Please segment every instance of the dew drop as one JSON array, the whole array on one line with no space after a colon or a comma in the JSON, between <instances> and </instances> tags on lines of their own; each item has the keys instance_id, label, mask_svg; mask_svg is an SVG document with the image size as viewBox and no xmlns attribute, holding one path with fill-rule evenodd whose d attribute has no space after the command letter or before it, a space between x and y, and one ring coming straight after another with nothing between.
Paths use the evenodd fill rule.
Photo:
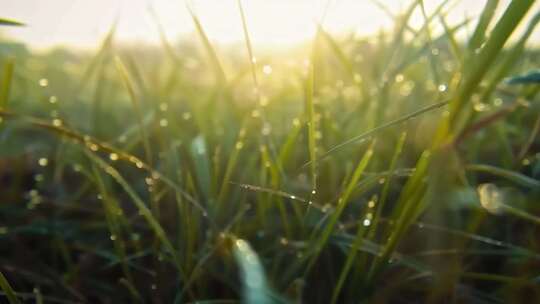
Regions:
<instances>
[{"instance_id":1,"label":"dew drop","mask_svg":"<svg viewBox=\"0 0 540 304\"><path fill-rule=\"evenodd\" d=\"M49 102L52 104L56 104L58 102L58 98L57 97L53 95L54 96L50 96L49 98Z\"/></svg>"},{"instance_id":2,"label":"dew drop","mask_svg":"<svg viewBox=\"0 0 540 304\"><path fill-rule=\"evenodd\" d=\"M366 227L371 225L371 220L370 220L366 218L367 219L364 219L363 224L365 227L366 225Z\"/></svg>"},{"instance_id":3,"label":"dew drop","mask_svg":"<svg viewBox=\"0 0 540 304\"><path fill-rule=\"evenodd\" d=\"M38 160L38 164L43 167L47 166L48 164L48 159L46 158L41 158Z\"/></svg>"},{"instance_id":4,"label":"dew drop","mask_svg":"<svg viewBox=\"0 0 540 304\"><path fill-rule=\"evenodd\" d=\"M475 111L480 112L486 111L487 109L487 105L485 103L477 102L479 103L475 103L473 107Z\"/></svg>"},{"instance_id":5,"label":"dew drop","mask_svg":"<svg viewBox=\"0 0 540 304\"><path fill-rule=\"evenodd\" d=\"M117 239L116 235L110 235L110 239L113 241L115 241Z\"/></svg>"},{"instance_id":6,"label":"dew drop","mask_svg":"<svg viewBox=\"0 0 540 304\"><path fill-rule=\"evenodd\" d=\"M160 103L159 108L160 110L164 112L168 110L168 104L166 103Z\"/></svg>"},{"instance_id":7,"label":"dew drop","mask_svg":"<svg viewBox=\"0 0 540 304\"><path fill-rule=\"evenodd\" d=\"M191 119L191 113L189 112L184 112L182 115L182 116L184 120L188 120Z\"/></svg>"},{"instance_id":8,"label":"dew drop","mask_svg":"<svg viewBox=\"0 0 540 304\"><path fill-rule=\"evenodd\" d=\"M53 119L52 122L53 126L57 127L61 127L63 124L62 120L55 118L57 119Z\"/></svg>"},{"instance_id":9,"label":"dew drop","mask_svg":"<svg viewBox=\"0 0 540 304\"><path fill-rule=\"evenodd\" d=\"M161 127L167 127L168 125L168 120L166 119L161 119L159 123Z\"/></svg>"},{"instance_id":10,"label":"dew drop","mask_svg":"<svg viewBox=\"0 0 540 304\"><path fill-rule=\"evenodd\" d=\"M438 87L438 91L441 92L446 92L447 90L447 85L443 84L440 84Z\"/></svg>"},{"instance_id":11,"label":"dew drop","mask_svg":"<svg viewBox=\"0 0 540 304\"><path fill-rule=\"evenodd\" d=\"M49 83L48 80L49 79L43 78L39 80L39 85L42 87L47 87Z\"/></svg>"},{"instance_id":12,"label":"dew drop","mask_svg":"<svg viewBox=\"0 0 540 304\"><path fill-rule=\"evenodd\" d=\"M95 152L99 150L99 146L97 144L93 143L89 143L88 146L90 150Z\"/></svg>"},{"instance_id":13,"label":"dew drop","mask_svg":"<svg viewBox=\"0 0 540 304\"><path fill-rule=\"evenodd\" d=\"M119 155L116 153L111 153L109 156L110 160L115 161L117 161L119 159Z\"/></svg>"},{"instance_id":14,"label":"dew drop","mask_svg":"<svg viewBox=\"0 0 540 304\"><path fill-rule=\"evenodd\" d=\"M495 184L488 183L478 185L477 191L480 200L480 204L489 212L493 214L501 214L501 208L503 204L503 195Z\"/></svg>"}]
</instances>

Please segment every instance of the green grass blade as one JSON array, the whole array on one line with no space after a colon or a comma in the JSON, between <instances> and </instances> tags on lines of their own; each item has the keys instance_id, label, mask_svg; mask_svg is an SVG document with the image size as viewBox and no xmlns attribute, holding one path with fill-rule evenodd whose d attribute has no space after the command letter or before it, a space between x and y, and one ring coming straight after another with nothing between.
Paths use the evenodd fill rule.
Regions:
<instances>
[{"instance_id":1,"label":"green grass blade","mask_svg":"<svg viewBox=\"0 0 540 304\"><path fill-rule=\"evenodd\" d=\"M140 214L146 221L151 229L172 257L173 262L184 279L185 277L185 273L181 265L177 250L174 248L165 231L141 198L117 170L98 157L89 152L86 152L87 156L95 163L106 173L112 177L122 188L129 196L137 208Z\"/></svg>"},{"instance_id":2,"label":"green grass blade","mask_svg":"<svg viewBox=\"0 0 540 304\"><path fill-rule=\"evenodd\" d=\"M517 172L489 165L483 164L471 164L466 166L466 169L470 171L483 172L487 173L507 179L521 185L532 189L536 189L540 188L540 181L537 180Z\"/></svg>"},{"instance_id":3,"label":"green grass blade","mask_svg":"<svg viewBox=\"0 0 540 304\"><path fill-rule=\"evenodd\" d=\"M265 304L276 303L272 299L270 290L266 278L263 267L256 253L247 242L241 239L235 239L233 245L233 251L235 259L241 270L242 275L243 297L245 303L256 303Z\"/></svg>"},{"instance_id":4,"label":"green grass blade","mask_svg":"<svg viewBox=\"0 0 540 304\"><path fill-rule=\"evenodd\" d=\"M14 67L14 60L8 60L5 64L1 87L0 90L0 108L5 109L6 109L8 105L12 82Z\"/></svg>"},{"instance_id":5,"label":"green grass blade","mask_svg":"<svg viewBox=\"0 0 540 304\"><path fill-rule=\"evenodd\" d=\"M368 148L359 162L344 190L340 196L337 203L338 204L335 210L330 217L323 230L319 238L315 240L314 254L311 258L311 260L307 269L309 270L328 241L340 217L348 204L353 193L364 171L368 165L373 155L373 149L374 143L373 141L369 148Z\"/></svg>"},{"instance_id":6,"label":"green grass blade","mask_svg":"<svg viewBox=\"0 0 540 304\"><path fill-rule=\"evenodd\" d=\"M496 12L496 9L499 3L499 0L488 0L483 8L481 16L472 36L471 37L468 42L468 48L470 53L474 54L474 51L480 47L486 38L487 29Z\"/></svg>"},{"instance_id":7,"label":"green grass blade","mask_svg":"<svg viewBox=\"0 0 540 304\"><path fill-rule=\"evenodd\" d=\"M417 117L423 114L442 107L448 104L450 102L447 100L430 105L396 119L383 124L379 126L362 133L347 140L339 144L334 146L327 151L319 157L319 160L322 160L343 147L364 140L377 133L384 129L395 126ZM308 165L310 163L306 163L304 166Z\"/></svg>"},{"instance_id":8,"label":"green grass blade","mask_svg":"<svg viewBox=\"0 0 540 304\"><path fill-rule=\"evenodd\" d=\"M21 22L10 19L4 18L0 18L0 26L25 26L25 24Z\"/></svg>"},{"instance_id":9,"label":"green grass blade","mask_svg":"<svg viewBox=\"0 0 540 304\"><path fill-rule=\"evenodd\" d=\"M1 271L0 274L0 287L5 293L9 303L12 304L21 304L21 303L17 297L15 292Z\"/></svg>"},{"instance_id":10,"label":"green grass blade","mask_svg":"<svg viewBox=\"0 0 540 304\"><path fill-rule=\"evenodd\" d=\"M448 118L450 122L454 122L458 114L461 113L463 106L470 98L478 86L485 75L492 66L492 64L502 50L504 45L521 20L528 11L534 2L534 0L524 0L522 1L512 1L494 28L490 37L475 57L476 58L467 71L463 82L450 105L450 114ZM436 142L441 140L437 138Z\"/></svg>"}]
</instances>

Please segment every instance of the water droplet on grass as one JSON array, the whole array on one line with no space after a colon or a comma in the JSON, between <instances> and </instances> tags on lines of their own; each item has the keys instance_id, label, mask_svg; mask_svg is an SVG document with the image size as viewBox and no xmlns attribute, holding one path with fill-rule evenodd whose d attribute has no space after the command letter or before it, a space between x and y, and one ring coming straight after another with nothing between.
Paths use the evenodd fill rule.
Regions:
<instances>
[{"instance_id":1,"label":"water droplet on grass","mask_svg":"<svg viewBox=\"0 0 540 304\"><path fill-rule=\"evenodd\" d=\"M119 159L119 155L116 153L111 153L109 156L110 160L115 161L117 161Z\"/></svg>"},{"instance_id":2,"label":"water droplet on grass","mask_svg":"<svg viewBox=\"0 0 540 304\"><path fill-rule=\"evenodd\" d=\"M48 159L46 158L41 158L38 160L38 164L43 167L47 166L48 164Z\"/></svg>"},{"instance_id":3,"label":"water droplet on grass","mask_svg":"<svg viewBox=\"0 0 540 304\"><path fill-rule=\"evenodd\" d=\"M493 184L489 183L478 185L477 192L480 200L480 204L489 212L493 214L501 214L501 209L503 202L503 195L497 186Z\"/></svg>"},{"instance_id":4,"label":"water droplet on grass","mask_svg":"<svg viewBox=\"0 0 540 304\"><path fill-rule=\"evenodd\" d=\"M49 83L48 80L49 79L43 78L39 80L39 85L42 87L47 87Z\"/></svg>"},{"instance_id":5,"label":"water droplet on grass","mask_svg":"<svg viewBox=\"0 0 540 304\"><path fill-rule=\"evenodd\" d=\"M57 127L61 127L63 124L62 120L58 119L53 119L52 123L53 125L53 126Z\"/></svg>"},{"instance_id":6,"label":"water droplet on grass","mask_svg":"<svg viewBox=\"0 0 540 304\"><path fill-rule=\"evenodd\" d=\"M446 92L447 90L447 85L443 84L440 84L438 87L438 91L441 92Z\"/></svg>"}]
</instances>

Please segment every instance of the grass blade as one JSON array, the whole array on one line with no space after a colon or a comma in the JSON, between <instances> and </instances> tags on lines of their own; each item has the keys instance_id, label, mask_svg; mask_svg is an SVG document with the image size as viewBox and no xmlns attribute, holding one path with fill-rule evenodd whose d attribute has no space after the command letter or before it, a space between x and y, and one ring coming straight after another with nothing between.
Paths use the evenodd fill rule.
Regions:
<instances>
[{"instance_id":1,"label":"grass blade","mask_svg":"<svg viewBox=\"0 0 540 304\"><path fill-rule=\"evenodd\" d=\"M1 86L0 91L0 109L6 109L9 101L9 97L11 89L13 75L14 67L14 60L8 60L5 64L4 68L4 72Z\"/></svg>"},{"instance_id":2,"label":"grass blade","mask_svg":"<svg viewBox=\"0 0 540 304\"><path fill-rule=\"evenodd\" d=\"M4 291L9 303L12 304L21 304L21 303L17 297L15 292L1 271L0 274L0 288Z\"/></svg>"},{"instance_id":3,"label":"grass blade","mask_svg":"<svg viewBox=\"0 0 540 304\"><path fill-rule=\"evenodd\" d=\"M21 22L10 19L4 18L0 18L0 26L25 26L25 24Z\"/></svg>"},{"instance_id":4,"label":"grass blade","mask_svg":"<svg viewBox=\"0 0 540 304\"><path fill-rule=\"evenodd\" d=\"M233 251L235 259L241 269L243 290L243 298L245 303L255 303L266 304L275 303L271 297L271 293L268 286L264 272L264 269L257 255L246 241L239 239L235 239L233 245Z\"/></svg>"}]
</instances>

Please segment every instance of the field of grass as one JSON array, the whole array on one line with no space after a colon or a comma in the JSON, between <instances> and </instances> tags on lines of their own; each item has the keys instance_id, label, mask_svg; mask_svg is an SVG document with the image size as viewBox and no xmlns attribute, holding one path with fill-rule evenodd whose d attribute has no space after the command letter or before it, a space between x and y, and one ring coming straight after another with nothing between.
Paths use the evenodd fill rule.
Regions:
<instances>
[{"instance_id":1,"label":"field of grass","mask_svg":"<svg viewBox=\"0 0 540 304\"><path fill-rule=\"evenodd\" d=\"M371 37L329 35L322 24L312 42L280 51L263 51L250 44L249 25L244 21L245 44L234 47L217 46L208 39L196 13L192 14L197 33L179 43L169 41L156 16L160 47L116 44L114 25L95 53L57 49L47 52L28 51L25 46L3 39L0 43L0 296L1 303L389 303L540 303L540 113L538 65L540 53L526 42L540 19L540 12L531 12L534 0L512 1L500 16L494 13L499 1L487 1L482 14L453 25L446 19L454 1L443 1L434 12L425 12L422 0L413 0L394 19L394 27ZM423 12L424 25L418 29L408 25L413 12ZM0 26L18 26L8 19L0 19ZM235 4L244 18L241 2Z\"/></svg>"}]
</instances>

